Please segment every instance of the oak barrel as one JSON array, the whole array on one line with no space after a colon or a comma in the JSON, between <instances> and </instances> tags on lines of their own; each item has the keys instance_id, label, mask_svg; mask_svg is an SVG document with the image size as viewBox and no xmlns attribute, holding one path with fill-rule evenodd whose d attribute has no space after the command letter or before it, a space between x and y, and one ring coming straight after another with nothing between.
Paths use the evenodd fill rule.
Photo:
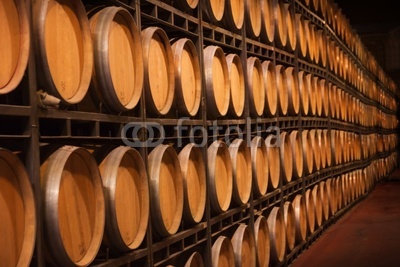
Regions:
<instances>
[{"instance_id":1,"label":"oak barrel","mask_svg":"<svg viewBox=\"0 0 400 267\"><path fill-rule=\"evenodd\" d=\"M297 194L293 200L292 204L294 211L295 216L296 238L296 243L300 243L305 241L307 236L307 213L306 202L304 196L300 194Z\"/></svg>"},{"instance_id":2,"label":"oak barrel","mask_svg":"<svg viewBox=\"0 0 400 267\"><path fill-rule=\"evenodd\" d=\"M275 116L277 112L278 106L278 92L276 76L275 66L273 62L268 60L266 60L262 62L262 63L265 91L265 111L266 115L271 116Z\"/></svg>"},{"instance_id":3,"label":"oak barrel","mask_svg":"<svg viewBox=\"0 0 400 267\"><path fill-rule=\"evenodd\" d=\"M305 162L305 172L306 174L310 174L313 172L314 164L314 157L312 137L309 131L310 130L303 130L301 134L303 136L302 137L303 157Z\"/></svg>"},{"instance_id":4,"label":"oak barrel","mask_svg":"<svg viewBox=\"0 0 400 267\"><path fill-rule=\"evenodd\" d=\"M174 60L170 43L166 32L162 28L155 26L151 26L141 30L144 67L144 85L146 108L148 112L157 115L166 115L171 109L175 95L175 75Z\"/></svg>"},{"instance_id":5,"label":"oak barrel","mask_svg":"<svg viewBox=\"0 0 400 267\"><path fill-rule=\"evenodd\" d=\"M143 77L144 73L141 40L140 33L134 19L127 9L119 7L112 7L110 6L102 9L90 18L90 24L93 43L94 57L94 67L92 77L92 84L98 99L102 102L111 110L115 112L121 112L132 109L137 105L141 97L143 84Z\"/></svg>"},{"instance_id":6,"label":"oak barrel","mask_svg":"<svg viewBox=\"0 0 400 267\"><path fill-rule=\"evenodd\" d=\"M321 194L321 187L318 185L320 184L317 184L313 186L312 191L312 197L314 201L315 216L317 227L319 227L322 225L323 219L323 210Z\"/></svg>"},{"instance_id":7,"label":"oak barrel","mask_svg":"<svg viewBox=\"0 0 400 267\"><path fill-rule=\"evenodd\" d=\"M267 220L263 215L259 215L255 222L254 223L254 232L256 249L257 261L257 266L263 267L267 267L269 266L270 258L270 241L269 230Z\"/></svg>"},{"instance_id":8,"label":"oak barrel","mask_svg":"<svg viewBox=\"0 0 400 267\"><path fill-rule=\"evenodd\" d=\"M319 182L321 201L322 205L323 217L323 221L325 221L329 219L331 214L328 191L326 182L324 181Z\"/></svg>"},{"instance_id":9,"label":"oak barrel","mask_svg":"<svg viewBox=\"0 0 400 267\"><path fill-rule=\"evenodd\" d=\"M225 1L224 16L223 18L225 26L232 31L234 31L242 29L245 19L245 1L247 0L238 0L234 1Z\"/></svg>"},{"instance_id":10,"label":"oak barrel","mask_svg":"<svg viewBox=\"0 0 400 267\"><path fill-rule=\"evenodd\" d=\"M280 180L281 165L280 160L280 148L277 143L279 141L275 140L280 137L279 136L269 135L265 140L265 142L267 150L267 155L269 170L270 178L270 182L273 189L279 188Z\"/></svg>"},{"instance_id":11,"label":"oak barrel","mask_svg":"<svg viewBox=\"0 0 400 267\"><path fill-rule=\"evenodd\" d=\"M265 106L265 89L263 73L261 62L257 57L249 57L247 60L247 65L248 89L249 89L248 93L249 97L250 113L254 116L259 117L263 115Z\"/></svg>"},{"instance_id":12,"label":"oak barrel","mask_svg":"<svg viewBox=\"0 0 400 267\"><path fill-rule=\"evenodd\" d=\"M218 118L226 115L228 111L230 101L229 76L227 63L225 54L221 47L212 45L209 45L204 50L204 68L206 92L207 104L207 113L212 117Z\"/></svg>"},{"instance_id":13,"label":"oak barrel","mask_svg":"<svg viewBox=\"0 0 400 267\"><path fill-rule=\"evenodd\" d=\"M288 251L292 251L294 249L296 241L296 223L295 212L293 208L292 204L290 201L286 201L283 205L283 212L286 231L286 247Z\"/></svg>"},{"instance_id":14,"label":"oak barrel","mask_svg":"<svg viewBox=\"0 0 400 267\"><path fill-rule=\"evenodd\" d=\"M231 201L233 193L233 181L232 164L230 156L229 149L225 143L220 140L216 140L209 146L207 151L208 159L208 173L210 178L209 183L210 188L209 189L210 203L212 211L217 214L221 213L225 211L229 208Z\"/></svg>"},{"instance_id":15,"label":"oak barrel","mask_svg":"<svg viewBox=\"0 0 400 267\"><path fill-rule=\"evenodd\" d=\"M235 265L235 256L231 240L228 237L224 236L219 236L215 241L212 246L211 251L211 259L212 267L218 267L222 266L227 267L234 267Z\"/></svg>"},{"instance_id":16,"label":"oak barrel","mask_svg":"<svg viewBox=\"0 0 400 267\"><path fill-rule=\"evenodd\" d=\"M274 41L275 31L275 22L274 7L274 3L276 3L272 0L260 0L261 6L261 14L262 22L261 35L265 37L267 41L271 43Z\"/></svg>"},{"instance_id":17,"label":"oak barrel","mask_svg":"<svg viewBox=\"0 0 400 267\"><path fill-rule=\"evenodd\" d=\"M251 147L251 160L252 170L253 186L252 186L255 196L258 197L265 195L267 192L269 181L269 165L266 145L265 144L265 140L259 136L255 136L252 140L250 145Z\"/></svg>"},{"instance_id":18,"label":"oak barrel","mask_svg":"<svg viewBox=\"0 0 400 267\"><path fill-rule=\"evenodd\" d=\"M246 31L249 35L251 37L257 37L260 35L262 26L261 4L259 0L245 0L246 20Z\"/></svg>"},{"instance_id":19,"label":"oak barrel","mask_svg":"<svg viewBox=\"0 0 400 267\"><path fill-rule=\"evenodd\" d=\"M279 137L280 159L282 171L282 177L284 182L287 183L291 182L293 177L293 154L290 137L289 132L281 132Z\"/></svg>"},{"instance_id":20,"label":"oak barrel","mask_svg":"<svg viewBox=\"0 0 400 267\"><path fill-rule=\"evenodd\" d=\"M275 44L279 46L284 47L287 45L288 39L288 34L286 18L286 13L284 3L280 1L277 1L274 8L275 26Z\"/></svg>"},{"instance_id":21,"label":"oak barrel","mask_svg":"<svg viewBox=\"0 0 400 267\"><path fill-rule=\"evenodd\" d=\"M317 88L314 82L314 75L310 73L306 75L306 77L307 87L309 91L310 100L309 105L310 103L310 115L314 116L315 115L317 114L317 97L316 92Z\"/></svg>"},{"instance_id":22,"label":"oak barrel","mask_svg":"<svg viewBox=\"0 0 400 267\"><path fill-rule=\"evenodd\" d=\"M307 213L307 220L308 230L310 234L314 233L315 229L315 207L315 203L313 198L312 191L311 189L307 189L305 193L305 197Z\"/></svg>"},{"instance_id":23,"label":"oak barrel","mask_svg":"<svg viewBox=\"0 0 400 267\"><path fill-rule=\"evenodd\" d=\"M288 106L288 113L291 115L295 115L299 114L300 110L300 97L299 86L298 75L296 72L294 67L287 67L285 70L286 75L286 79L289 99Z\"/></svg>"},{"instance_id":24,"label":"oak barrel","mask_svg":"<svg viewBox=\"0 0 400 267\"><path fill-rule=\"evenodd\" d=\"M298 73L299 91L301 103L301 114L306 116L309 114L310 106L310 101L309 83L307 83L307 73L304 71L299 71Z\"/></svg>"},{"instance_id":25,"label":"oak barrel","mask_svg":"<svg viewBox=\"0 0 400 267\"><path fill-rule=\"evenodd\" d=\"M187 38L181 38L175 41L174 41L171 47L174 60L175 74L175 101L177 109L184 115L193 116L197 114L200 107L202 87L200 63L196 47L192 40Z\"/></svg>"},{"instance_id":26,"label":"oak barrel","mask_svg":"<svg viewBox=\"0 0 400 267\"><path fill-rule=\"evenodd\" d=\"M185 263L184 267L204 267L204 262L202 256L198 251L192 253Z\"/></svg>"},{"instance_id":27,"label":"oak barrel","mask_svg":"<svg viewBox=\"0 0 400 267\"><path fill-rule=\"evenodd\" d=\"M81 1L63 0L54 0L46 1L40 0L33 2L33 31L35 43L35 50L38 78L38 85L43 89L67 104L75 104L80 102L84 98L88 91L91 79L93 68L93 47L89 22L83 3Z\"/></svg>"},{"instance_id":28,"label":"oak barrel","mask_svg":"<svg viewBox=\"0 0 400 267\"><path fill-rule=\"evenodd\" d=\"M225 1L227 0L205 0L202 6L203 12L208 20L214 23L220 22L222 19L225 12Z\"/></svg>"},{"instance_id":29,"label":"oak barrel","mask_svg":"<svg viewBox=\"0 0 400 267\"><path fill-rule=\"evenodd\" d=\"M166 237L175 234L178 230L181 222L183 211L184 198L182 173L177 153L174 148L168 145L161 144L155 147L150 153L148 157L148 169L150 193L150 209L152 221L152 227L157 235L160 237Z\"/></svg>"},{"instance_id":30,"label":"oak barrel","mask_svg":"<svg viewBox=\"0 0 400 267\"><path fill-rule=\"evenodd\" d=\"M25 73L27 67L30 49L31 49L30 40L31 37L30 30L27 7L25 1L21 0L2 0L0 6L0 56L1 60L0 69L0 94L5 94L14 90L20 83Z\"/></svg>"},{"instance_id":31,"label":"oak barrel","mask_svg":"<svg viewBox=\"0 0 400 267\"><path fill-rule=\"evenodd\" d=\"M279 103L280 115L285 116L288 114L289 102L289 92L287 78L285 70L285 67L282 65L277 65L275 66L276 74L276 85L278 93L279 101Z\"/></svg>"},{"instance_id":32,"label":"oak barrel","mask_svg":"<svg viewBox=\"0 0 400 267\"><path fill-rule=\"evenodd\" d=\"M201 149L193 143L189 143L181 150L178 156L183 177L184 200L183 215L184 221L191 223L199 223L202 219L205 211L206 201L206 169Z\"/></svg>"},{"instance_id":33,"label":"oak barrel","mask_svg":"<svg viewBox=\"0 0 400 267\"><path fill-rule=\"evenodd\" d=\"M287 31L289 47L292 50L290 51L295 51L297 47L297 39L296 24L295 18L291 10L291 5L288 4L284 4L286 21Z\"/></svg>"},{"instance_id":34,"label":"oak barrel","mask_svg":"<svg viewBox=\"0 0 400 267\"><path fill-rule=\"evenodd\" d=\"M304 160L303 159L303 153L302 136L300 132L296 130L293 130L290 134L290 139L291 147L293 158L293 174L294 178L301 178L303 175Z\"/></svg>"},{"instance_id":35,"label":"oak barrel","mask_svg":"<svg viewBox=\"0 0 400 267\"><path fill-rule=\"evenodd\" d=\"M149 191L147 173L144 162L139 152L131 147L120 146L113 149L105 155L97 159L100 172L102 177L105 200L105 210L106 212L104 237L105 243L111 245L116 251L125 252L134 249L140 246L144 239L146 234L150 210L149 205Z\"/></svg>"},{"instance_id":36,"label":"oak barrel","mask_svg":"<svg viewBox=\"0 0 400 267\"><path fill-rule=\"evenodd\" d=\"M226 54L226 58L229 76L230 92L230 96L229 115L236 117L241 117L244 112L246 96L245 85L245 80L244 76L243 67L241 60L238 54L232 53L227 55Z\"/></svg>"},{"instance_id":37,"label":"oak barrel","mask_svg":"<svg viewBox=\"0 0 400 267\"><path fill-rule=\"evenodd\" d=\"M195 9L198 6L199 0L178 0L176 1L179 6L182 9L186 11Z\"/></svg>"},{"instance_id":38,"label":"oak barrel","mask_svg":"<svg viewBox=\"0 0 400 267\"><path fill-rule=\"evenodd\" d=\"M271 249L270 253L271 261L275 263L282 263L284 259L285 255L286 245L286 233L285 224L284 220L283 213L280 207L273 207L268 216L267 220L270 238Z\"/></svg>"},{"instance_id":39,"label":"oak barrel","mask_svg":"<svg viewBox=\"0 0 400 267\"><path fill-rule=\"evenodd\" d=\"M231 239L232 244L235 256L235 266L243 266L256 267L256 247L255 242L254 235L251 229L247 224L241 223L235 231Z\"/></svg>"},{"instance_id":40,"label":"oak barrel","mask_svg":"<svg viewBox=\"0 0 400 267\"><path fill-rule=\"evenodd\" d=\"M59 266L88 266L95 258L102 242L104 232L105 220L105 203L101 175L97 164L92 154L86 149L82 147L70 146L63 146L54 151L40 166L42 201L43 223L43 230L46 248L52 260Z\"/></svg>"},{"instance_id":41,"label":"oak barrel","mask_svg":"<svg viewBox=\"0 0 400 267\"><path fill-rule=\"evenodd\" d=\"M29 266L34 250L36 238L36 212L35 201L29 177L24 165L17 155L6 149L0 148L0 210L2 211L0 223L0 261L2 266Z\"/></svg>"}]
</instances>

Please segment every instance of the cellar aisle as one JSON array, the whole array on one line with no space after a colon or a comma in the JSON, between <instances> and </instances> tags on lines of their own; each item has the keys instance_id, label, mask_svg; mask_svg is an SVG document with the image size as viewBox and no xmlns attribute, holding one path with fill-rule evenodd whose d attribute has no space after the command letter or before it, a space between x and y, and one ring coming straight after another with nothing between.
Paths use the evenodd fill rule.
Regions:
<instances>
[{"instance_id":1,"label":"cellar aisle","mask_svg":"<svg viewBox=\"0 0 400 267\"><path fill-rule=\"evenodd\" d=\"M323 233L321 237L298 257L289 267L299 267L303 266L312 267L395 267L400 266L400 169L397 169L388 179L377 184L373 190L368 196Z\"/></svg>"}]
</instances>

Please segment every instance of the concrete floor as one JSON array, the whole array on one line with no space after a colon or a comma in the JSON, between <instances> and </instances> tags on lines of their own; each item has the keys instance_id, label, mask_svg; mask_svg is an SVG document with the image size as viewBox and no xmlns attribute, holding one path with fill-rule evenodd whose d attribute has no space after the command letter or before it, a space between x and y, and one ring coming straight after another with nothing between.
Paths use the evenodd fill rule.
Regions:
<instances>
[{"instance_id":1,"label":"concrete floor","mask_svg":"<svg viewBox=\"0 0 400 267\"><path fill-rule=\"evenodd\" d=\"M293 267L400 267L400 168L391 175L389 179L378 183L370 194L334 224L325 231L322 236L288 266Z\"/></svg>"}]
</instances>

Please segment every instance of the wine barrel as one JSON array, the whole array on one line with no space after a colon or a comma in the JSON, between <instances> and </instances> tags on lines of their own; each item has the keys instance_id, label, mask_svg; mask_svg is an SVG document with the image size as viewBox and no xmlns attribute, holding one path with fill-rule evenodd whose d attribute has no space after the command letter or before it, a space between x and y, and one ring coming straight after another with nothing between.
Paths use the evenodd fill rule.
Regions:
<instances>
[{"instance_id":1,"label":"wine barrel","mask_svg":"<svg viewBox=\"0 0 400 267\"><path fill-rule=\"evenodd\" d=\"M261 62L257 57L251 57L247 59L247 75L248 79L249 98L250 112L253 116L260 117L264 114L265 100L265 89L263 73Z\"/></svg>"},{"instance_id":2,"label":"wine barrel","mask_svg":"<svg viewBox=\"0 0 400 267\"><path fill-rule=\"evenodd\" d=\"M292 205L294 210L295 220L296 243L300 243L305 241L307 236L307 214L306 203L305 199L302 195L298 194L297 194L293 200Z\"/></svg>"},{"instance_id":3,"label":"wine barrel","mask_svg":"<svg viewBox=\"0 0 400 267\"><path fill-rule=\"evenodd\" d=\"M185 263L184 267L204 267L204 262L202 256L198 251L192 253Z\"/></svg>"},{"instance_id":4,"label":"wine barrel","mask_svg":"<svg viewBox=\"0 0 400 267\"><path fill-rule=\"evenodd\" d=\"M282 209L278 207L273 207L268 216L267 220L270 238L271 251L270 252L271 261L275 263L281 263L284 261L286 246L286 232Z\"/></svg>"},{"instance_id":5,"label":"wine barrel","mask_svg":"<svg viewBox=\"0 0 400 267\"><path fill-rule=\"evenodd\" d=\"M95 258L102 242L104 232L105 218L105 203L101 175L97 164L92 154L85 148L73 146L62 146L54 152L42 163L40 168L42 197L43 226L44 240L51 259L59 266L88 266Z\"/></svg>"},{"instance_id":6,"label":"wine barrel","mask_svg":"<svg viewBox=\"0 0 400 267\"><path fill-rule=\"evenodd\" d=\"M326 129L325 129L323 130L322 131L323 141L325 144L325 151L324 151L326 155L326 164L329 168L332 164L332 149L331 138L331 134L330 130Z\"/></svg>"},{"instance_id":7,"label":"wine barrel","mask_svg":"<svg viewBox=\"0 0 400 267\"><path fill-rule=\"evenodd\" d=\"M304 28L305 38L307 41L307 50L306 59L308 59L310 61L314 61L315 53L315 45L314 36L312 31L313 25L312 27L312 22L309 20L305 19L304 22Z\"/></svg>"},{"instance_id":8,"label":"wine barrel","mask_svg":"<svg viewBox=\"0 0 400 267\"><path fill-rule=\"evenodd\" d=\"M200 0L175 0L178 5L181 9L187 11L192 10L196 8L197 8L199 1Z\"/></svg>"},{"instance_id":9,"label":"wine barrel","mask_svg":"<svg viewBox=\"0 0 400 267\"><path fill-rule=\"evenodd\" d=\"M80 102L84 98L88 91L91 79L93 68L93 47L89 23L83 3L81 1L55 0L48 1L37 1L33 2L33 33L35 37L35 49L38 78L38 85L43 89L67 104L75 104Z\"/></svg>"},{"instance_id":10,"label":"wine barrel","mask_svg":"<svg viewBox=\"0 0 400 267\"><path fill-rule=\"evenodd\" d=\"M334 184L337 200L337 211L341 210L345 205L344 202L344 198L342 188L342 179L340 176L335 178Z\"/></svg>"},{"instance_id":11,"label":"wine barrel","mask_svg":"<svg viewBox=\"0 0 400 267\"><path fill-rule=\"evenodd\" d=\"M281 164L283 181L287 183L291 182L293 177L293 153L291 143L290 136L288 132L281 132L279 139L280 156L280 160Z\"/></svg>"},{"instance_id":12,"label":"wine barrel","mask_svg":"<svg viewBox=\"0 0 400 267\"><path fill-rule=\"evenodd\" d=\"M155 26L151 26L141 30L144 65L144 85L146 108L149 113L156 115L166 115L172 107L175 93L175 76L174 59L171 46L166 32L162 28Z\"/></svg>"},{"instance_id":13,"label":"wine barrel","mask_svg":"<svg viewBox=\"0 0 400 267\"><path fill-rule=\"evenodd\" d=\"M275 26L274 5L274 1L272 0L260 0L261 6L261 15L262 21L261 36L265 37L266 40L271 43L274 41L275 31Z\"/></svg>"},{"instance_id":14,"label":"wine barrel","mask_svg":"<svg viewBox=\"0 0 400 267\"><path fill-rule=\"evenodd\" d=\"M307 73L304 71L299 71L298 74L299 88L299 92L301 103L301 114L305 116L306 116L309 114L310 104L310 94L308 86L309 86L309 83L307 83Z\"/></svg>"},{"instance_id":15,"label":"wine barrel","mask_svg":"<svg viewBox=\"0 0 400 267\"><path fill-rule=\"evenodd\" d=\"M326 67L327 63L327 52L326 50L327 42L324 30L316 30L315 36L316 38L315 42L316 44L316 49L318 49L319 58L318 59L318 63L324 67Z\"/></svg>"},{"instance_id":16,"label":"wine barrel","mask_svg":"<svg viewBox=\"0 0 400 267\"><path fill-rule=\"evenodd\" d=\"M288 114L289 102L289 92L285 68L283 65L276 65L275 69L276 71L276 83L278 94L279 99L279 103L280 115L285 116Z\"/></svg>"},{"instance_id":17,"label":"wine barrel","mask_svg":"<svg viewBox=\"0 0 400 267\"><path fill-rule=\"evenodd\" d=\"M336 106L338 105L336 97L337 93L336 94L337 88L337 86L333 84L331 84L330 89L328 94L329 96L329 102L330 112L331 118L336 118Z\"/></svg>"},{"instance_id":18,"label":"wine barrel","mask_svg":"<svg viewBox=\"0 0 400 267\"><path fill-rule=\"evenodd\" d=\"M252 173L251 156L250 149L247 144L245 140L237 138L233 140L229 146L229 150L231 161L232 166L233 182L233 191L232 196L233 200L237 205L241 205L249 201L252 189Z\"/></svg>"},{"instance_id":19,"label":"wine barrel","mask_svg":"<svg viewBox=\"0 0 400 267\"><path fill-rule=\"evenodd\" d=\"M305 32L307 31L305 19L304 19L303 15L299 14L295 14L295 17L296 23L298 26L298 34L297 38L299 42L299 56L303 57L301 58L305 58L307 57L308 49L307 33Z\"/></svg>"},{"instance_id":20,"label":"wine barrel","mask_svg":"<svg viewBox=\"0 0 400 267\"><path fill-rule=\"evenodd\" d=\"M267 155L271 185L273 189L279 188L278 187L280 183L280 173L281 169L280 158L280 149L278 145L276 144L277 140L276 139L277 137L273 135L269 135L265 140L265 142L267 150ZM271 143L273 139L275 139L275 143Z\"/></svg>"},{"instance_id":21,"label":"wine barrel","mask_svg":"<svg viewBox=\"0 0 400 267\"><path fill-rule=\"evenodd\" d=\"M266 115L271 116L275 116L277 112L278 104L278 95L276 75L275 66L273 62L271 61L266 60L262 62L262 63L265 91L266 89L265 96L266 99L265 104L265 111Z\"/></svg>"},{"instance_id":22,"label":"wine barrel","mask_svg":"<svg viewBox=\"0 0 400 267\"><path fill-rule=\"evenodd\" d=\"M246 20L246 31L250 37L259 37L260 33L261 33L262 23L262 19L261 4L259 0L245 0Z\"/></svg>"},{"instance_id":23,"label":"wine barrel","mask_svg":"<svg viewBox=\"0 0 400 267\"><path fill-rule=\"evenodd\" d=\"M225 0L205 0L202 6L203 12L208 20L213 23L217 23L221 21L225 12Z\"/></svg>"},{"instance_id":24,"label":"wine barrel","mask_svg":"<svg viewBox=\"0 0 400 267\"><path fill-rule=\"evenodd\" d=\"M269 164L267 154L267 149L265 144L265 140L259 136L255 136L251 142L251 161L252 167L253 187L252 185L254 196L259 197L265 195L267 192L269 181Z\"/></svg>"},{"instance_id":25,"label":"wine barrel","mask_svg":"<svg viewBox=\"0 0 400 267\"><path fill-rule=\"evenodd\" d=\"M30 38L31 38L27 7L25 1L21 0L4 0L0 6L0 32L1 36L0 41L0 56L1 60L0 69L0 94L5 94L14 90L20 83L25 73L28 63L29 53L31 48L30 43Z\"/></svg>"},{"instance_id":26,"label":"wine barrel","mask_svg":"<svg viewBox=\"0 0 400 267\"><path fill-rule=\"evenodd\" d=\"M178 156L183 177L184 206L183 207L183 218L186 222L194 224L199 223L202 219L205 211L206 201L206 169L201 149L193 143L189 143L181 150Z\"/></svg>"},{"instance_id":27,"label":"wine barrel","mask_svg":"<svg viewBox=\"0 0 400 267\"><path fill-rule=\"evenodd\" d=\"M291 51L295 51L297 47L297 34L296 29L295 18L292 12L291 11L291 5L287 4L284 4L286 21L288 40L288 45Z\"/></svg>"},{"instance_id":28,"label":"wine barrel","mask_svg":"<svg viewBox=\"0 0 400 267\"><path fill-rule=\"evenodd\" d=\"M303 153L303 157L305 161L305 172L306 174L310 174L313 172L314 162L314 153L312 137L309 131L310 130L303 130L302 133L302 141Z\"/></svg>"},{"instance_id":29,"label":"wine barrel","mask_svg":"<svg viewBox=\"0 0 400 267\"><path fill-rule=\"evenodd\" d=\"M225 1L224 15L223 17L224 23L229 30L233 31L237 31L242 29L245 19L245 0L238 0L236 1Z\"/></svg>"},{"instance_id":30,"label":"wine barrel","mask_svg":"<svg viewBox=\"0 0 400 267\"><path fill-rule=\"evenodd\" d=\"M216 140L209 146L207 151L208 157L208 167L209 181L210 203L212 211L217 214L221 213L227 210L230 206L231 200L233 193L233 181L232 164L228 147L224 142L220 140Z\"/></svg>"},{"instance_id":31,"label":"wine barrel","mask_svg":"<svg viewBox=\"0 0 400 267\"><path fill-rule=\"evenodd\" d=\"M322 206L323 216L323 221L327 221L330 217L331 213L329 201L329 197L326 183L325 181L321 181L320 183L319 181L320 193Z\"/></svg>"},{"instance_id":32,"label":"wine barrel","mask_svg":"<svg viewBox=\"0 0 400 267\"><path fill-rule=\"evenodd\" d=\"M301 178L303 175L303 167L304 163L303 158L303 154L302 135L297 130L293 130L290 134L290 139L291 147L293 158L293 170L294 178Z\"/></svg>"},{"instance_id":33,"label":"wine barrel","mask_svg":"<svg viewBox=\"0 0 400 267\"><path fill-rule=\"evenodd\" d=\"M197 51L195 45L191 39L185 38L181 38L175 41L174 41L171 47L174 60L175 74L175 100L177 109L185 115L194 116L197 114L200 107L202 88L200 63Z\"/></svg>"},{"instance_id":34,"label":"wine barrel","mask_svg":"<svg viewBox=\"0 0 400 267\"><path fill-rule=\"evenodd\" d=\"M267 220L263 215L259 215L254 224L254 230L255 240L257 259L257 266L263 267L267 267L269 266L270 258L270 241L269 230Z\"/></svg>"},{"instance_id":35,"label":"wine barrel","mask_svg":"<svg viewBox=\"0 0 400 267\"><path fill-rule=\"evenodd\" d=\"M290 201L286 201L283 205L283 212L285 225L286 233L286 239L287 251L291 251L294 249L296 241L296 224L295 213L291 202Z\"/></svg>"},{"instance_id":36,"label":"wine barrel","mask_svg":"<svg viewBox=\"0 0 400 267\"><path fill-rule=\"evenodd\" d=\"M183 187L183 178L177 153L173 147L161 144L155 147L150 153L148 157L148 169L151 204L150 207L152 222L152 227L158 237L166 237L175 234L178 230L181 222L183 211L183 200L184 196Z\"/></svg>"},{"instance_id":37,"label":"wine barrel","mask_svg":"<svg viewBox=\"0 0 400 267\"><path fill-rule=\"evenodd\" d=\"M320 184L317 184L313 186L312 191L312 197L314 201L315 214L316 224L317 222L317 227L319 227L322 225L323 219L323 211L321 195L321 187L318 185Z\"/></svg>"},{"instance_id":38,"label":"wine barrel","mask_svg":"<svg viewBox=\"0 0 400 267\"><path fill-rule=\"evenodd\" d=\"M99 101L104 103L107 108L115 112L121 112L132 109L137 105L141 97L143 84L144 72L141 39L139 30L132 15L124 8L111 6L102 9L93 15L90 19L90 24L93 43L94 61L94 67L92 75L92 85L96 93L96 97Z\"/></svg>"},{"instance_id":39,"label":"wine barrel","mask_svg":"<svg viewBox=\"0 0 400 267\"><path fill-rule=\"evenodd\" d=\"M233 246L231 241L228 237L224 236L219 236L215 241L212 246L211 251L211 259L212 267L217 267L221 266L234 267L235 265L235 256Z\"/></svg>"},{"instance_id":40,"label":"wine barrel","mask_svg":"<svg viewBox=\"0 0 400 267\"><path fill-rule=\"evenodd\" d=\"M319 171L321 167L321 151L318 138L317 129L312 129L309 131L311 138L311 142L313 150L314 166L314 171Z\"/></svg>"},{"instance_id":41,"label":"wine barrel","mask_svg":"<svg viewBox=\"0 0 400 267\"><path fill-rule=\"evenodd\" d=\"M316 135L318 147L320 154L320 169L322 169L326 168L326 161L327 163L326 154L326 145L325 141L323 137L323 130L321 129L316 129Z\"/></svg>"},{"instance_id":42,"label":"wine barrel","mask_svg":"<svg viewBox=\"0 0 400 267\"><path fill-rule=\"evenodd\" d=\"M238 54L231 53L231 54L226 55L226 58L229 76L230 90L230 103L228 111L229 115L236 117L242 117L244 110L246 97L245 86L245 82L243 68L240 58Z\"/></svg>"},{"instance_id":43,"label":"wine barrel","mask_svg":"<svg viewBox=\"0 0 400 267\"><path fill-rule=\"evenodd\" d=\"M203 70L205 74L205 80L207 103L208 108L207 112L210 117L221 117L226 115L228 111L230 100L230 94L229 83L228 78L229 76L226 58L225 54L221 47L212 45L208 46L204 49L204 65Z\"/></svg>"},{"instance_id":44,"label":"wine barrel","mask_svg":"<svg viewBox=\"0 0 400 267\"><path fill-rule=\"evenodd\" d=\"M310 234L314 233L315 229L316 214L315 213L315 203L312 195L312 191L311 189L307 189L305 193L305 198L307 213L307 220L308 230Z\"/></svg>"},{"instance_id":45,"label":"wine barrel","mask_svg":"<svg viewBox=\"0 0 400 267\"><path fill-rule=\"evenodd\" d=\"M314 82L314 75L310 73L306 75L307 87L309 91L310 101L310 115L314 116L317 115L317 99L316 90L317 90L316 86Z\"/></svg>"},{"instance_id":46,"label":"wine barrel","mask_svg":"<svg viewBox=\"0 0 400 267\"><path fill-rule=\"evenodd\" d=\"M105 201L105 212L106 210L105 224L104 241L116 250L121 252L125 252L139 247L145 238L149 217L150 208L149 197L149 189L146 168L143 160L139 152L131 147L120 146L115 148L106 155L102 155L101 160L97 159L100 172L102 178Z\"/></svg>"},{"instance_id":47,"label":"wine barrel","mask_svg":"<svg viewBox=\"0 0 400 267\"><path fill-rule=\"evenodd\" d=\"M326 80L324 79L320 79L319 82L319 88L321 93L322 109L322 116L327 117L329 116L329 103L328 88L328 84Z\"/></svg>"},{"instance_id":48,"label":"wine barrel","mask_svg":"<svg viewBox=\"0 0 400 267\"><path fill-rule=\"evenodd\" d=\"M327 196L329 204L329 208L331 212L332 216L333 215L336 213L337 209L337 197L335 185L334 178L328 178L325 183Z\"/></svg>"},{"instance_id":49,"label":"wine barrel","mask_svg":"<svg viewBox=\"0 0 400 267\"><path fill-rule=\"evenodd\" d=\"M275 4L274 10L275 24L276 22L275 28L276 26L275 35L276 35L274 39L277 46L284 47L287 45L288 40L286 16L285 8L283 2L279 1Z\"/></svg>"},{"instance_id":50,"label":"wine barrel","mask_svg":"<svg viewBox=\"0 0 400 267\"><path fill-rule=\"evenodd\" d=\"M0 259L1 265L8 266L30 266L30 264L34 250L36 237L36 212L35 201L28 173L20 159L15 154L8 150L0 148L0 205L0 209L2 212L0 223Z\"/></svg>"},{"instance_id":51,"label":"wine barrel","mask_svg":"<svg viewBox=\"0 0 400 267\"><path fill-rule=\"evenodd\" d=\"M321 82L320 84L321 78L317 76L314 76L313 79L312 83L314 83L315 92L316 106L316 114L318 117L322 117L323 113L323 104L322 95Z\"/></svg>"},{"instance_id":52,"label":"wine barrel","mask_svg":"<svg viewBox=\"0 0 400 267\"><path fill-rule=\"evenodd\" d=\"M236 230L232 236L231 241L233 248L235 256L235 266L243 266L256 267L256 247L255 242L254 235L249 226L245 224L241 223Z\"/></svg>"},{"instance_id":53,"label":"wine barrel","mask_svg":"<svg viewBox=\"0 0 400 267\"><path fill-rule=\"evenodd\" d=\"M298 75L295 71L295 67L289 67L285 69L287 86L289 99L288 106L288 111L289 115L294 115L292 116L299 114L300 110L300 97L299 86Z\"/></svg>"}]
</instances>

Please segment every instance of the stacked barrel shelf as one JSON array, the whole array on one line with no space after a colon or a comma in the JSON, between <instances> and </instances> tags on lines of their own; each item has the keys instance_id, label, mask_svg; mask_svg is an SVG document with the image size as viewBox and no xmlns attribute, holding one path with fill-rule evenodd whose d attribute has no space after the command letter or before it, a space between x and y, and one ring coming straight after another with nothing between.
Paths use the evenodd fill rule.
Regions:
<instances>
[{"instance_id":1,"label":"stacked barrel shelf","mask_svg":"<svg viewBox=\"0 0 400 267\"><path fill-rule=\"evenodd\" d=\"M2 0L0 4L0 185L0 263L7 266L287 266L345 213L372 191L375 184L388 177L396 167L398 142L396 132L398 125L396 113L399 96L398 88L362 43L338 5L330 0L239 0L235 1L195 0L38 0L34 1Z\"/></svg>"}]
</instances>

